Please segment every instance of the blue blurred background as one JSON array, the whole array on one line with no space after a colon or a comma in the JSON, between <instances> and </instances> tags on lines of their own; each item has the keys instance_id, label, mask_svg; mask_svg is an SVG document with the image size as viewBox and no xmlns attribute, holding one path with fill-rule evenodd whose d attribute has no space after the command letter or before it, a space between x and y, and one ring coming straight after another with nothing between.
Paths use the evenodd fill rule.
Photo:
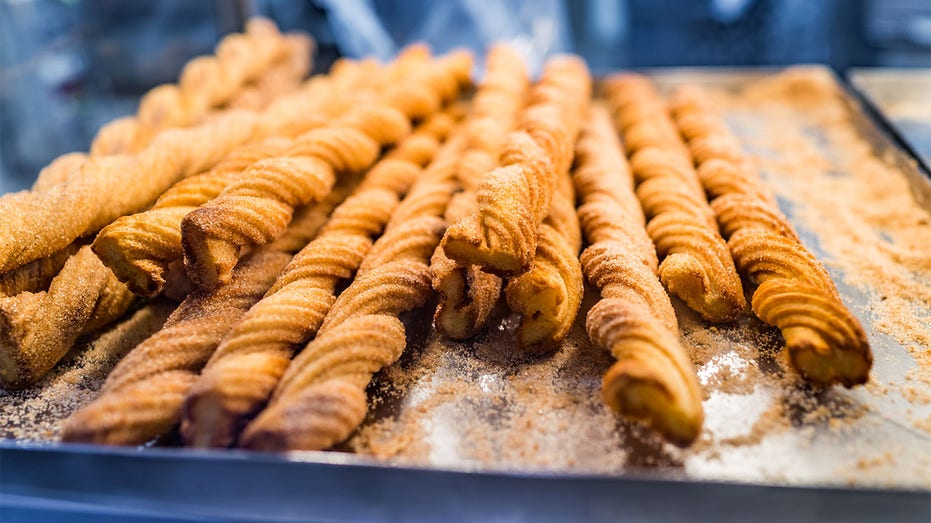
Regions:
<instances>
[{"instance_id":1,"label":"blue blurred background","mask_svg":"<svg viewBox=\"0 0 931 523\"><path fill-rule=\"evenodd\" d=\"M39 170L59 153L87 149L96 130L110 119L133 112L140 95L158 83L176 81L182 64L193 56L209 53L222 34L240 30L246 17L257 13L274 19L283 30L303 30L313 35L319 44L315 70L324 70L337 56L371 54L387 59L407 42L426 39L439 51L465 45L479 50L491 41L505 38L521 49L533 66L554 52L571 51L584 55L596 73L625 68L696 65L741 66L811 63L824 63L841 72L852 66L931 67L931 0L445 0L164 0L157 2L127 2L120 0L0 0L0 193L27 188Z\"/></svg>"}]
</instances>

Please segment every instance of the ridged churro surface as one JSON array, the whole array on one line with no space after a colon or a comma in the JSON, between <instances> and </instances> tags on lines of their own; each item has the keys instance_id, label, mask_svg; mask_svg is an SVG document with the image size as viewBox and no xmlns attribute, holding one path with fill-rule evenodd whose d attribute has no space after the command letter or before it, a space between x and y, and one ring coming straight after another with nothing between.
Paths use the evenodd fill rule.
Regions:
<instances>
[{"instance_id":1,"label":"ridged churro surface","mask_svg":"<svg viewBox=\"0 0 931 523\"><path fill-rule=\"evenodd\" d=\"M272 243L250 253L236 269L237 277L227 284L212 290L197 290L188 295L162 328L127 354L107 377L99 397L66 420L63 429L62 440L118 445L138 445L164 434L180 422L183 399L202 368L226 333L250 307L262 297L292 257L292 252L278 249L280 245L292 245L291 240L280 243ZM321 222L308 213L293 223L285 237L290 235L305 238L321 227Z\"/></svg>"},{"instance_id":2,"label":"ridged churro surface","mask_svg":"<svg viewBox=\"0 0 931 523\"><path fill-rule=\"evenodd\" d=\"M377 103L360 104L329 125L300 136L291 149L281 156L260 161L250 167L242 178L225 189L218 197L184 218L181 226L188 276L200 287L211 288L227 280L243 246L267 243L280 235L288 223L294 208L320 199L328 193L339 173L358 172L370 167L377 159L382 147L395 143L410 131L410 119L425 116L438 109L442 101L450 101L467 82L472 60L467 54L454 54L436 62L421 65L417 71L388 88Z\"/></svg>"},{"instance_id":3,"label":"ridged churro surface","mask_svg":"<svg viewBox=\"0 0 931 523\"><path fill-rule=\"evenodd\" d=\"M621 134L637 184L636 192L648 220L647 230L655 245L660 262L658 275L669 292L679 297L708 321L725 322L736 320L746 308L742 285L725 242L718 233L713 213L709 207L688 151L668 113L665 103L647 78L636 74L624 74L611 77L605 84L606 95L615 112L615 123Z\"/></svg>"},{"instance_id":4,"label":"ridged churro surface","mask_svg":"<svg viewBox=\"0 0 931 523\"><path fill-rule=\"evenodd\" d=\"M288 365L295 347L306 343L318 330L335 299L337 285L353 276L361 264L373 241L390 219L404 193L429 159L428 149L436 150L451 128L453 119L444 112L429 119L369 171L353 195L335 209L319 236L295 256L263 299L253 306L225 337L186 399L182 432L187 443L196 446L229 446L235 443L240 428L264 406Z\"/></svg>"},{"instance_id":5,"label":"ridged churro surface","mask_svg":"<svg viewBox=\"0 0 931 523\"><path fill-rule=\"evenodd\" d=\"M804 246L743 153L739 142L715 111L699 87L682 87L675 95L673 107L676 120L686 137L698 165L702 181L713 200L712 205L737 267L747 278L758 284L751 299L753 312L763 321L781 329L792 365L809 381L821 385L840 383L848 387L867 382L872 364L872 353L862 326L842 302L833 281L824 266Z\"/></svg>"},{"instance_id":6,"label":"ridged churro surface","mask_svg":"<svg viewBox=\"0 0 931 523\"><path fill-rule=\"evenodd\" d=\"M11 296L0 297L0 377L4 387L18 388L31 385L52 368L70 349L79 335L90 332L113 321L124 313L134 298L86 245L64 262L60 271L50 281L47 290L23 291Z\"/></svg>"},{"instance_id":7,"label":"ridged churro surface","mask_svg":"<svg viewBox=\"0 0 931 523\"><path fill-rule=\"evenodd\" d=\"M499 155L504 147L508 134L517 124L526 99L529 87L528 73L522 59L511 48L502 45L494 47L487 53L485 79L472 99L469 118L464 130L468 138L468 145L458 165L457 179L462 189L447 208L445 219L450 225L478 212L476 192L485 174L499 166ZM434 319L436 329L447 337L461 339L472 337L481 329L499 298L502 282L498 276L484 272L481 267L473 264L461 264L447 257L443 249L438 247L431 259L432 285L441 297Z\"/></svg>"},{"instance_id":8,"label":"ridged churro surface","mask_svg":"<svg viewBox=\"0 0 931 523\"><path fill-rule=\"evenodd\" d=\"M384 234L367 254L353 282L336 300L323 322L316 337L292 361L277 387L270 403L243 432L239 445L249 448L271 450L328 448L347 438L361 423L367 411L366 388L374 373L396 361L406 346L405 329L397 317L400 313L422 306L431 294L429 258L439 242L445 226L441 217L456 186L455 173L464 145L461 139L452 138L437 154L436 158L418 179L395 213Z\"/></svg>"},{"instance_id":9,"label":"ridged churro surface","mask_svg":"<svg viewBox=\"0 0 931 523\"><path fill-rule=\"evenodd\" d=\"M611 353L616 360L602 380L602 395L606 403L619 414L643 420L665 437L680 445L687 445L696 439L701 431L703 417L701 392L693 366L679 340L678 322L668 296L657 276L656 253L644 226L644 216L633 190L633 179L614 132L608 112L597 106L592 112L577 147L576 167L572 175L582 203L578 210L584 233L590 244L581 257L586 277L601 292L601 298L588 312L586 327L591 341Z\"/></svg>"},{"instance_id":10,"label":"ridged churro surface","mask_svg":"<svg viewBox=\"0 0 931 523\"><path fill-rule=\"evenodd\" d=\"M462 264L480 265L484 271L505 276L516 276L528 271L532 265L537 242L537 228L548 215L558 173L566 171L571 163L574 142L590 97L591 81L587 67L580 59L573 57L556 57L546 63L540 82L531 89L529 105L522 115L519 130L509 135L499 160L501 166L486 174L477 190L478 211L453 225L444 236L443 249L446 256Z\"/></svg>"}]
</instances>

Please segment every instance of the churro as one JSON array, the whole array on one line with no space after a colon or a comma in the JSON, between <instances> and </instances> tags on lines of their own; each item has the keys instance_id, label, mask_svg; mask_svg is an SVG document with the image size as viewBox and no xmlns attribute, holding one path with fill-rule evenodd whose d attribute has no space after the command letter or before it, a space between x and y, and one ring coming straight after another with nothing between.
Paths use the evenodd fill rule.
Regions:
<instances>
[{"instance_id":1,"label":"churro","mask_svg":"<svg viewBox=\"0 0 931 523\"><path fill-rule=\"evenodd\" d=\"M667 111L666 105L647 78L633 73L611 77L605 84L606 94L616 114L616 124L622 136L637 184L636 192L648 219L647 230L655 245L660 260L659 275L665 287L708 321L723 322L736 320L746 307L742 286L726 244L718 232L713 214L706 200L687 149Z\"/></svg>"},{"instance_id":2,"label":"churro","mask_svg":"<svg viewBox=\"0 0 931 523\"><path fill-rule=\"evenodd\" d=\"M13 193L0 197L0 272L5 272L36 259L48 256L82 236L92 234L121 216L140 211L148 207L166 190L182 178L211 169L232 151L244 144L283 134L294 136L321 125L321 117L314 108L318 102L312 80L295 92L282 96L261 112L236 110L223 111L203 123L188 128L164 130L144 149L135 154L93 157L65 180L43 191Z\"/></svg>"},{"instance_id":3,"label":"churro","mask_svg":"<svg viewBox=\"0 0 931 523\"><path fill-rule=\"evenodd\" d=\"M550 59L545 66L541 80L531 89L529 105L522 116L519 131L510 134L500 159L501 166L487 173L482 180L476 195L478 211L450 227L443 239L444 254L459 263L480 265L484 271L504 276L516 276L529 270L532 265L537 241L537 229L549 212L557 173L567 170L572 160L572 149L591 92L591 81L586 64L576 57L567 56Z\"/></svg>"},{"instance_id":4,"label":"churro","mask_svg":"<svg viewBox=\"0 0 931 523\"><path fill-rule=\"evenodd\" d=\"M243 447L271 450L327 448L345 439L362 421L367 410L365 388L375 372L397 360L406 344L404 327L397 318L400 313L421 306L431 293L428 259L438 243L445 224L441 218L445 205L458 185L455 181L456 168L463 149L462 140L454 137L440 150L400 205L392 221L367 255L354 281L337 299L324 320L316 338L306 346L289 365L268 406L244 430L239 443Z\"/></svg>"},{"instance_id":5,"label":"churro","mask_svg":"<svg viewBox=\"0 0 931 523\"><path fill-rule=\"evenodd\" d=\"M693 366L679 341L677 320L669 298L657 276L657 261L654 247L646 231L644 215L634 191L633 179L606 110L597 106L592 112L577 147L574 182L583 204L577 209L584 233L590 244L581 257L586 278L600 290L601 298L589 311L585 326L592 342L611 353L617 360L606 373L602 383L602 394L606 403L620 415L643 420L669 440L681 445L688 445L700 434L703 418L701 392Z\"/></svg>"},{"instance_id":6,"label":"churro","mask_svg":"<svg viewBox=\"0 0 931 523\"><path fill-rule=\"evenodd\" d=\"M820 385L842 384L848 387L867 382L872 362L872 354L864 331L859 322L844 305L828 272L812 253L807 250L744 154L738 140L711 106L700 88L691 85L676 92L673 103L674 115L693 152L703 184L714 199L711 204L738 269L750 280L758 285L751 299L752 310L762 321L781 329L791 363L807 381Z\"/></svg>"},{"instance_id":7,"label":"churro","mask_svg":"<svg viewBox=\"0 0 931 523\"><path fill-rule=\"evenodd\" d=\"M142 296L152 296L161 292L169 266L173 261L183 259L183 248L181 242L181 220L189 213L216 196L242 175L244 170L257 161L282 154L292 145L286 136L297 129L281 129L282 134L236 150L210 171L180 181L163 194L151 209L137 214L121 217L100 231L94 242L94 251L135 294ZM330 76L320 76L311 81L306 88L307 96L314 103L305 105L305 109L317 115L317 127L324 126L328 118L339 115L345 108L342 92L353 92L361 79L355 70L356 64L346 64Z\"/></svg>"},{"instance_id":8,"label":"churro","mask_svg":"<svg viewBox=\"0 0 931 523\"><path fill-rule=\"evenodd\" d=\"M281 234L290 219L293 208L318 200L328 193L338 173L362 171L372 165L380 154L381 147L395 143L409 132L411 118L421 118L435 112L443 101L451 101L468 81L471 59L468 54L458 53L419 67L416 71L387 89L379 103L360 104L328 126L311 131L299 137L292 149L282 156L261 161L250 167L241 179L226 188L220 196L185 217L182 223L182 239L185 251L185 264L189 277L200 287L211 288L227 279L242 247L266 243Z\"/></svg>"},{"instance_id":9,"label":"churro","mask_svg":"<svg viewBox=\"0 0 931 523\"><path fill-rule=\"evenodd\" d=\"M334 300L338 283L352 277L369 251L374 237L380 233L399 203L399 198L407 189L451 129L453 119L440 112L426 121L371 169L353 195L336 209L318 237L297 254L262 300L255 304L224 338L186 399L181 431L187 444L195 446L229 446L235 443L240 428L264 406L288 365L295 348L308 342L317 331Z\"/></svg>"},{"instance_id":10,"label":"churro","mask_svg":"<svg viewBox=\"0 0 931 523\"><path fill-rule=\"evenodd\" d=\"M522 350L538 354L551 352L556 349L568 333L575 320L582 299L583 289L583 277L578 255L581 244L579 224L574 205L575 195L571 188L567 191L559 191L554 195L550 214L539 227L537 245L531 270L509 281L504 291L509 308L522 316L516 335L518 345Z\"/></svg>"},{"instance_id":11,"label":"churro","mask_svg":"<svg viewBox=\"0 0 931 523\"><path fill-rule=\"evenodd\" d=\"M236 268L235 277L227 284L210 291L196 290L189 295L168 319L162 329L134 348L114 369L108 377L98 398L68 418L63 425L62 441L126 445L142 444L168 431L180 421L182 403L188 390L222 338L246 311L262 297L291 258L291 253L277 247L294 243L286 240L280 243L274 242L253 251ZM306 239L321 222L305 214L308 219L294 222L287 232ZM323 202L331 208L334 203Z\"/></svg>"},{"instance_id":12,"label":"churro","mask_svg":"<svg viewBox=\"0 0 931 523\"><path fill-rule=\"evenodd\" d=\"M449 223L455 223L479 211L475 193L485 173L497 167L499 154L503 149L509 132L516 126L529 89L528 73L522 59L509 47L501 45L492 48L487 54L485 79L473 97L468 122L464 130L468 138L468 145L458 166L457 179L463 191L455 196L446 211L445 220ZM442 297L435 313L434 324L440 333L455 340L473 336L485 323L489 314L499 299L502 282L498 276L484 272L478 265L462 265L447 257L442 248L437 248L431 259L432 286Z\"/></svg>"},{"instance_id":13,"label":"churro","mask_svg":"<svg viewBox=\"0 0 931 523\"><path fill-rule=\"evenodd\" d=\"M133 297L86 245L65 261L60 272L51 280L48 289L34 292L22 291L15 295L0 298L0 377L4 387L18 388L30 385L47 373L69 350L78 336L110 323L125 312Z\"/></svg>"}]
</instances>

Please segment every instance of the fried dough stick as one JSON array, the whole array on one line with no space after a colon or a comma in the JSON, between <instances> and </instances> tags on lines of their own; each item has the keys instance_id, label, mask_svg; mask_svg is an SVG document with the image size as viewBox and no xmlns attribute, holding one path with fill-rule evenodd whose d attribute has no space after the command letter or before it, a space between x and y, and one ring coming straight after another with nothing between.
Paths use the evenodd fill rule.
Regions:
<instances>
[{"instance_id":1,"label":"fried dough stick","mask_svg":"<svg viewBox=\"0 0 931 523\"><path fill-rule=\"evenodd\" d=\"M669 292L682 299L705 319L712 322L724 322L736 320L746 308L741 282L726 244L718 232L713 214L706 200L688 151L668 113L666 105L647 78L634 74L622 74L609 78L605 86L606 94L615 112L615 123L622 136L637 184L637 193L648 219L647 230L655 245L660 259L659 276Z\"/></svg>"},{"instance_id":2,"label":"fried dough stick","mask_svg":"<svg viewBox=\"0 0 931 523\"><path fill-rule=\"evenodd\" d=\"M0 274L0 297L14 296L23 292L35 292L47 290L52 280L61 270L70 257L76 253L82 246L76 242L57 252L48 257L36 260L6 273Z\"/></svg>"},{"instance_id":3,"label":"fried dough stick","mask_svg":"<svg viewBox=\"0 0 931 523\"><path fill-rule=\"evenodd\" d=\"M643 212L634 191L633 179L612 125L609 113L603 107L594 107L576 150L576 167L572 177L582 203L577 212L589 245L581 256L585 277L601 291L601 298L588 312L586 328L593 343L611 353L616 360L602 380L602 396L609 407L620 415L641 420L677 445L688 445L700 434L703 418L701 390L693 367L679 340L678 324L671 302L657 275L657 259L654 246L645 229Z\"/></svg>"},{"instance_id":4,"label":"fried dough stick","mask_svg":"<svg viewBox=\"0 0 931 523\"><path fill-rule=\"evenodd\" d=\"M481 266L484 271L503 276L516 276L530 270L536 249L538 228L549 212L557 174L570 167L575 139L590 96L591 80L586 65L578 57L564 56L548 60L539 83L531 89L529 105L523 115L519 131L510 134L500 160L501 166L487 173L480 184L477 194L478 211L450 227L444 237L442 245L446 256L464 265L472 264Z\"/></svg>"},{"instance_id":5,"label":"fried dough stick","mask_svg":"<svg viewBox=\"0 0 931 523\"><path fill-rule=\"evenodd\" d=\"M270 403L244 431L239 442L240 446L262 450L318 449L328 448L349 436L363 420L367 409L366 388L374 373L397 360L406 345L405 330L397 315L422 305L432 293L428 261L443 232L443 212L457 186L454 175L465 143L455 136L440 151L402 202L383 235L368 253L353 282L335 301L317 335L291 363L277 387Z\"/></svg>"},{"instance_id":6,"label":"fried dough stick","mask_svg":"<svg viewBox=\"0 0 931 523\"><path fill-rule=\"evenodd\" d=\"M61 155L40 171L31 189L34 191L41 191L46 190L65 180L74 172L80 169L89 159L89 155L82 152L74 152Z\"/></svg>"},{"instance_id":7,"label":"fried dough stick","mask_svg":"<svg viewBox=\"0 0 931 523\"><path fill-rule=\"evenodd\" d=\"M218 43L215 56L202 56L193 59L186 64L177 85L168 84L155 87L141 98L137 115L118 119L103 127L91 145L91 155L95 156L137 152L145 147L162 131L169 128L184 127L197 123L212 109L221 107L242 92L247 84L258 79L280 61L289 62L289 54L296 55L289 67L297 65L305 76L309 68L313 43L308 37L296 35L282 36L273 22L260 18L254 18L247 23L245 33L230 34Z\"/></svg>"},{"instance_id":8,"label":"fried dough stick","mask_svg":"<svg viewBox=\"0 0 931 523\"><path fill-rule=\"evenodd\" d=\"M307 343L316 332L334 301L338 283L353 276L372 244L372 238L379 234L397 207L399 200L450 131L454 122L448 114L440 113L429 118L371 169L355 192L335 210L320 234L294 257L265 296L249 310L224 338L185 400L181 430L187 444L199 447L222 447L234 445L240 430L266 403L291 360L294 349Z\"/></svg>"},{"instance_id":9,"label":"fried dough stick","mask_svg":"<svg viewBox=\"0 0 931 523\"><path fill-rule=\"evenodd\" d=\"M676 120L692 151L698 165L698 175L712 200L711 204L739 271L759 286L752 292L752 311L763 321L781 329L791 362L804 378L814 384L826 386L839 382L848 387L867 382L872 362L872 353L862 325L844 305L828 272L812 253L806 249L744 154L737 139L713 108L701 88L692 86L679 90L674 97L673 107Z\"/></svg>"},{"instance_id":10,"label":"fried dough stick","mask_svg":"<svg viewBox=\"0 0 931 523\"><path fill-rule=\"evenodd\" d=\"M574 323L583 295L583 276L578 255L581 244L580 226L575 210L575 195L568 172L559 173L558 187L553 196L550 213L539 228L537 245L531 270L509 281L504 291L509 308L522 316L516 335L518 346L526 352L540 354L549 353L556 349L568 333Z\"/></svg>"},{"instance_id":11,"label":"fried dough stick","mask_svg":"<svg viewBox=\"0 0 931 523\"><path fill-rule=\"evenodd\" d=\"M221 109L236 109L259 110L263 109L280 96L298 88L313 67L313 53L314 45L312 40L300 34L291 34L284 37L288 52L259 77L247 85L224 105Z\"/></svg>"},{"instance_id":12,"label":"fried dough stick","mask_svg":"<svg viewBox=\"0 0 931 523\"><path fill-rule=\"evenodd\" d=\"M529 80L525 64L517 53L505 45L497 45L487 53L485 79L472 99L469 121L464 132L468 135L468 146L459 165L457 178L464 191L456 194L447 209L445 219L449 223L455 223L477 212L476 192L484 174L498 166L498 159L509 134L516 126L527 97ZM482 328L499 297L502 283L499 277L482 271L480 266L472 265L461 265L446 256L442 248L437 248L431 259L432 286L442 296L434 318L435 328L446 337L460 339L472 337Z\"/></svg>"},{"instance_id":13,"label":"fried dough stick","mask_svg":"<svg viewBox=\"0 0 931 523\"><path fill-rule=\"evenodd\" d=\"M0 381L8 388L18 388L30 385L39 379L70 350L78 336L95 332L116 320L130 307L135 297L90 250L89 246L84 246L73 256L68 257L59 273L52 278L48 289L36 292L22 291L13 296L0 297L0 364L4 368ZM326 219L329 207L323 206L301 210L296 220L303 224L277 242L279 250L297 251L311 239L300 234L301 230L319 226ZM35 264L34 262L12 272L21 276L20 271ZM36 279L29 279L26 283L35 284ZM43 259L49 263L55 260ZM6 283L1 277L0 283Z\"/></svg>"},{"instance_id":14,"label":"fried dough stick","mask_svg":"<svg viewBox=\"0 0 931 523\"><path fill-rule=\"evenodd\" d=\"M26 191L0 196L0 274L35 260L48 256L65 247L81 236L92 234L118 217L143 210L149 206L166 190L181 178L209 170L240 145L285 133L296 135L319 125L319 115L312 109L317 103L309 83L295 92L284 95L261 112L237 110L224 111L202 123L188 128L163 130L146 148L135 154L93 157L62 182L42 191Z\"/></svg>"},{"instance_id":15,"label":"fried dough stick","mask_svg":"<svg viewBox=\"0 0 931 523\"><path fill-rule=\"evenodd\" d=\"M227 280L243 246L264 244L274 239L286 228L294 208L320 199L328 193L339 173L359 172L369 167L377 160L382 147L395 143L410 131L410 120L424 117L436 111L443 102L451 101L467 83L472 62L468 53L456 53L431 63L422 65L386 89L380 100L359 105L328 126L308 132L297 139L294 147L280 157L262 160L249 167L242 178L225 189L218 197L186 216L182 222L182 239L184 247L186 272L191 280L200 288L211 288Z\"/></svg>"},{"instance_id":16,"label":"fried dough stick","mask_svg":"<svg viewBox=\"0 0 931 523\"><path fill-rule=\"evenodd\" d=\"M168 319L162 329L133 349L114 369L105 382L98 398L69 417L63 425L62 440L72 442L88 442L115 445L136 445L144 443L168 431L180 421L182 401L201 369L222 338L236 322L268 289L291 258L292 249L322 225L323 219L337 202L328 199L295 220L282 238L250 253L236 268L235 276L229 283L211 291L198 290L191 293Z\"/></svg>"},{"instance_id":17,"label":"fried dough stick","mask_svg":"<svg viewBox=\"0 0 931 523\"><path fill-rule=\"evenodd\" d=\"M181 180L162 195L150 210L119 218L101 230L93 244L94 251L135 294L142 296L153 296L161 292L170 263L183 258L183 248L181 242L181 220L189 213L219 194L228 186L241 177L244 170L257 161L282 154L292 145L287 128L283 129L281 135L248 145L234 151L210 171ZM307 89L315 103L305 108L317 116L316 127L324 126L329 119L344 112L352 98L345 96L359 88L362 80L375 84L378 77L360 64L349 63L337 68L331 76L317 76Z\"/></svg>"},{"instance_id":18,"label":"fried dough stick","mask_svg":"<svg viewBox=\"0 0 931 523\"><path fill-rule=\"evenodd\" d=\"M124 313L134 298L90 250L89 246L83 246L65 261L60 272L51 280L48 289L35 292L23 291L11 296L0 297L0 383L5 388L20 388L33 384L43 376L70 350L79 335L91 332L113 321Z\"/></svg>"},{"instance_id":19,"label":"fried dough stick","mask_svg":"<svg viewBox=\"0 0 931 523\"><path fill-rule=\"evenodd\" d=\"M45 257L38 259L9 271L0 274L0 296L12 296L25 291L34 292L47 290L52 280L59 272L67 261L84 243L75 242ZM43 191L65 180L88 160L89 156L84 153L76 152L61 155L41 170L32 188L33 191Z\"/></svg>"}]
</instances>

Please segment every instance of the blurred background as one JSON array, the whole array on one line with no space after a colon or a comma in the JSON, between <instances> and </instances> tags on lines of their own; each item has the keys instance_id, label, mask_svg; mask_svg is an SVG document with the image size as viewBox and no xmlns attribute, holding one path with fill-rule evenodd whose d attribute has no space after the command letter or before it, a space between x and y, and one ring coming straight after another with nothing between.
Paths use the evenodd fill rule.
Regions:
<instances>
[{"instance_id":1,"label":"blurred background","mask_svg":"<svg viewBox=\"0 0 931 523\"><path fill-rule=\"evenodd\" d=\"M739 66L823 63L842 73L853 66L931 67L931 0L537 0L162 0L158 2L128 2L120 0L0 0L0 193L27 188L41 168L60 153L87 149L96 130L108 120L134 112L140 95L158 83L175 82L183 64L192 57L209 53L224 34L240 30L245 19L256 13L273 19L283 29L310 32L319 45L314 70L324 70L339 56L375 55L385 60L410 41L426 40L439 52L461 45L480 50L491 41L505 39L517 46L535 68L551 53L570 51L583 55L597 74L624 68L703 65Z\"/></svg>"}]
</instances>

